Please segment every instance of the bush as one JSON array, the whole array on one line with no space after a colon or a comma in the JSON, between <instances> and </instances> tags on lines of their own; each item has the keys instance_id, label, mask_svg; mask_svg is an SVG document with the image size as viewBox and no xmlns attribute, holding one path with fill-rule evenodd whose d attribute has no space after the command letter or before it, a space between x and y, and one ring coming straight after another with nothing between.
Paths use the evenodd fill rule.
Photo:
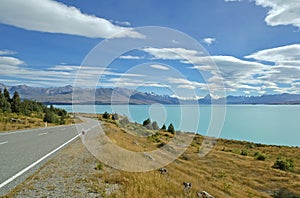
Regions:
<instances>
[{"instance_id":1,"label":"bush","mask_svg":"<svg viewBox=\"0 0 300 198\"><path fill-rule=\"evenodd\" d=\"M146 126L151 124L151 122L150 118L147 119L143 121L143 126Z\"/></svg>"},{"instance_id":2,"label":"bush","mask_svg":"<svg viewBox=\"0 0 300 198\"><path fill-rule=\"evenodd\" d=\"M95 167L95 170L102 170L103 168L103 164L101 163L97 163Z\"/></svg>"},{"instance_id":3,"label":"bush","mask_svg":"<svg viewBox=\"0 0 300 198\"><path fill-rule=\"evenodd\" d=\"M162 130L166 130L166 125L164 123L161 129Z\"/></svg>"},{"instance_id":4,"label":"bush","mask_svg":"<svg viewBox=\"0 0 300 198\"><path fill-rule=\"evenodd\" d=\"M147 119L143 121L143 126L150 130L154 129L153 128L152 123L150 119L150 118Z\"/></svg>"},{"instance_id":5,"label":"bush","mask_svg":"<svg viewBox=\"0 0 300 198\"><path fill-rule=\"evenodd\" d=\"M110 114L107 112L106 112L102 115L103 119L110 119Z\"/></svg>"},{"instance_id":6,"label":"bush","mask_svg":"<svg viewBox=\"0 0 300 198\"><path fill-rule=\"evenodd\" d=\"M172 123L168 126L168 130L167 131L173 134L175 133L175 130L173 124Z\"/></svg>"},{"instance_id":7,"label":"bush","mask_svg":"<svg viewBox=\"0 0 300 198\"><path fill-rule=\"evenodd\" d=\"M293 159L284 158L280 157L279 156L272 167L273 168L279 169L285 171L293 171L295 167L295 163Z\"/></svg>"},{"instance_id":8,"label":"bush","mask_svg":"<svg viewBox=\"0 0 300 198\"><path fill-rule=\"evenodd\" d=\"M241 155L246 156L248 155L248 150L242 150L241 153Z\"/></svg>"},{"instance_id":9,"label":"bush","mask_svg":"<svg viewBox=\"0 0 300 198\"><path fill-rule=\"evenodd\" d=\"M266 159L266 155L262 153L258 152L257 151L254 155L257 160L265 161L264 160Z\"/></svg>"}]
</instances>

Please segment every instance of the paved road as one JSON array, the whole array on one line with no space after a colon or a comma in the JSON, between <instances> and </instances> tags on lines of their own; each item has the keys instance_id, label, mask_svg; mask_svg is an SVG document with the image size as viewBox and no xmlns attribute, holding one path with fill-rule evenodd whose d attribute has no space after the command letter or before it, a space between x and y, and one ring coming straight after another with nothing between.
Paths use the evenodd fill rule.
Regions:
<instances>
[{"instance_id":1,"label":"paved road","mask_svg":"<svg viewBox=\"0 0 300 198\"><path fill-rule=\"evenodd\" d=\"M69 142L75 140L78 135L76 128L80 130L87 130L98 124L97 121L90 119L82 118L85 122L80 124L64 126L35 129L4 133L0 133L0 196L7 192L8 190L14 188L18 184L23 181L39 167L49 159L49 157Z\"/></svg>"}]
</instances>

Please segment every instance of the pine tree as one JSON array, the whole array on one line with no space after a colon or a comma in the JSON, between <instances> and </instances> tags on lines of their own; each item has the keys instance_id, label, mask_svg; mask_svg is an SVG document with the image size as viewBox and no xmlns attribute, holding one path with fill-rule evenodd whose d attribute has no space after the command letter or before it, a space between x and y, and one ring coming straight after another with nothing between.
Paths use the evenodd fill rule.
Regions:
<instances>
[{"instance_id":1,"label":"pine tree","mask_svg":"<svg viewBox=\"0 0 300 198\"><path fill-rule=\"evenodd\" d=\"M19 113L21 108L21 101L19 93L16 91L15 91L13 96L11 100L11 109L13 113Z\"/></svg>"},{"instance_id":2,"label":"pine tree","mask_svg":"<svg viewBox=\"0 0 300 198\"><path fill-rule=\"evenodd\" d=\"M173 124L172 123L168 126L168 130L167 131L173 134L175 133L175 130Z\"/></svg>"},{"instance_id":3,"label":"pine tree","mask_svg":"<svg viewBox=\"0 0 300 198\"><path fill-rule=\"evenodd\" d=\"M4 101L5 100L4 96L2 92L2 90L0 90L0 109L4 108L3 107Z\"/></svg>"},{"instance_id":4,"label":"pine tree","mask_svg":"<svg viewBox=\"0 0 300 198\"><path fill-rule=\"evenodd\" d=\"M143 121L143 126L147 126L147 125L151 124L151 122L150 118L147 119Z\"/></svg>"},{"instance_id":5,"label":"pine tree","mask_svg":"<svg viewBox=\"0 0 300 198\"><path fill-rule=\"evenodd\" d=\"M6 100L6 101L10 103L11 102L10 95L6 87L4 89L4 93L3 93Z\"/></svg>"},{"instance_id":6,"label":"pine tree","mask_svg":"<svg viewBox=\"0 0 300 198\"><path fill-rule=\"evenodd\" d=\"M3 90L6 90L3 94L1 90L0 95L0 107L2 110L2 112L5 112L10 113L11 111L11 106L9 102L9 100L7 100L7 96L10 100L9 95L9 94L6 88ZM5 93L7 94L4 94Z\"/></svg>"},{"instance_id":7,"label":"pine tree","mask_svg":"<svg viewBox=\"0 0 300 198\"><path fill-rule=\"evenodd\" d=\"M161 129L162 130L166 130L166 125L164 123Z\"/></svg>"},{"instance_id":8,"label":"pine tree","mask_svg":"<svg viewBox=\"0 0 300 198\"><path fill-rule=\"evenodd\" d=\"M145 120L144 119L143 126L144 126L148 129L150 130L154 129L152 127L150 118L149 118Z\"/></svg>"}]
</instances>

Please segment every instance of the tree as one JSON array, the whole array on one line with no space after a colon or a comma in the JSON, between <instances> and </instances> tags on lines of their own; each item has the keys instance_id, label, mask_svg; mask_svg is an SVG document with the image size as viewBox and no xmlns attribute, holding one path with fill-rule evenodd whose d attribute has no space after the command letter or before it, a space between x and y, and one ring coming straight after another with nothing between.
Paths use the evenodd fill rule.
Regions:
<instances>
[{"instance_id":1,"label":"tree","mask_svg":"<svg viewBox=\"0 0 300 198\"><path fill-rule=\"evenodd\" d=\"M144 126L148 129L152 130L152 127L150 118L149 118L145 120L144 119L143 126Z\"/></svg>"},{"instance_id":2,"label":"tree","mask_svg":"<svg viewBox=\"0 0 300 198\"><path fill-rule=\"evenodd\" d=\"M155 120L152 124L152 129L155 130L159 130L159 127L157 122Z\"/></svg>"},{"instance_id":3,"label":"tree","mask_svg":"<svg viewBox=\"0 0 300 198\"><path fill-rule=\"evenodd\" d=\"M166 125L164 123L161 129L162 130L166 130Z\"/></svg>"},{"instance_id":4,"label":"tree","mask_svg":"<svg viewBox=\"0 0 300 198\"><path fill-rule=\"evenodd\" d=\"M57 122L57 120L54 112L47 108L45 111L44 120L43 118L44 122L55 123Z\"/></svg>"},{"instance_id":5,"label":"tree","mask_svg":"<svg viewBox=\"0 0 300 198\"><path fill-rule=\"evenodd\" d=\"M102 117L105 119L109 119L110 118L110 114L107 112L105 112Z\"/></svg>"},{"instance_id":6,"label":"tree","mask_svg":"<svg viewBox=\"0 0 300 198\"><path fill-rule=\"evenodd\" d=\"M5 99L1 89L0 90L0 109L3 109L4 101Z\"/></svg>"},{"instance_id":7,"label":"tree","mask_svg":"<svg viewBox=\"0 0 300 198\"><path fill-rule=\"evenodd\" d=\"M10 103L6 100L4 100L2 106L2 111L7 113L11 113L11 107Z\"/></svg>"},{"instance_id":8,"label":"tree","mask_svg":"<svg viewBox=\"0 0 300 198\"><path fill-rule=\"evenodd\" d=\"M173 124L172 123L168 126L168 130L167 131L173 134L175 133L175 130Z\"/></svg>"},{"instance_id":9,"label":"tree","mask_svg":"<svg viewBox=\"0 0 300 198\"><path fill-rule=\"evenodd\" d=\"M4 89L4 93L3 93L6 100L7 101L10 103L11 102L10 95L6 87Z\"/></svg>"},{"instance_id":10,"label":"tree","mask_svg":"<svg viewBox=\"0 0 300 198\"><path fill-rule=\"evenodd\" d=\"M19 113L21 108L21 101L19 93L16 91L15 91L13 96L11 100L11 109L13 113Z\"/></svg>"},{"instance_id":11,"label":"tree","mask_svg":"<svg viewBox=\"0 0 300 198\"><path fill-rule=\"evenodd\" d=\"M151 122L150 118L147 119L143 121L143 126L147 126L147 125L151 124Z\"/></svg>"}]
</instances>

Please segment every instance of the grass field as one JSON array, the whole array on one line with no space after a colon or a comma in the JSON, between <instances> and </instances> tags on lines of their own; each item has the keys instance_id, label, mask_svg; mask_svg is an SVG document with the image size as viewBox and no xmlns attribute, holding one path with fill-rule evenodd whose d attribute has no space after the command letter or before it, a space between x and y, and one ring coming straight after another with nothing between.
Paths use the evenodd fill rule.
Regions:
<instances>
[{"instance_id":1,"label":"grass field","mask_svg":"<svg viewBox=\"0 0 300 198\"><path fill-rule=\"evenodd\" d=\"M4 132L16 130L34 128L45 127L45 124L43 120L43 115L37 115L27 116L21 115L14 113L0 113L0 132ZM67 118L65 124L70 124L74 122L72 118ZM47 126L54 126L57 124L47 123Z\"/></svg>"},{"instance_id":2,"label":"grass field","mask_svg":"<svg viewBox=\"0 0 300 198\"><path fill-rule=\"evenodd\" d=\"M196 192L205 190L215 197L269 197L281 189L281 192L300 195L300 148L280 146L271 146L231 140L219 139L215 147L205 157L199 157L199 149L203 140L202 136L197 135L183 155L167 166L168 174L164 175L160 174L158 170L140 173L134 173L116 170L107 172L104 171L98 176L103 178L106 183L113 184L119 184L122 188L112 196L120 197L196 197ZM131 125L121 130L113 121L104 122L104 128L107 135L113 142L128 150L139 152L153 150L159 147L162 142L167 143L173 135L163 131L155 131L151 133L156 134L145 137L140 137L130 132L130 128L135 128ZM296 165L293 173L271 168L278 156L285 157L294 159ZM192 183L192 190L188 193L183 190L182 182L188 182ZM256 153L264 154L264 160L257 160L255 156Z\"/></svg>"}]
</instances>

